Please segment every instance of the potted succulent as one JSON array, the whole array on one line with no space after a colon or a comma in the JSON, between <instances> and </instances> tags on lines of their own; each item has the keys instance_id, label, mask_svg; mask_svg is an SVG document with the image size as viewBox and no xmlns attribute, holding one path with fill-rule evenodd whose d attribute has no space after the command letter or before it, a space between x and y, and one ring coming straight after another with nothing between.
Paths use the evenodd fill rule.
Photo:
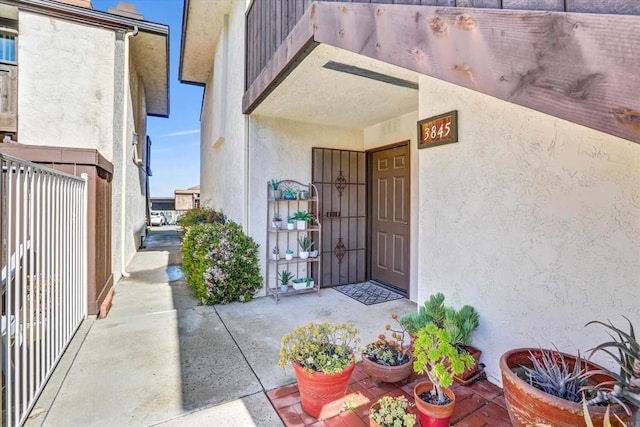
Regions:
<instances>
[{"instance_id":1,"label":"potted succulent","mask_svg":"<svg viewBox=\"0 0 640 427\"><path fill-rule=\"evenodd\" d=\"M301 190L298 192L298 196L299 200L307 200L309 195L309 194L308 190Z\"/></svg>"},{"instance_id":2,"label":"potted succulent","mask_svg":"<svg viewBox=\"0 0 640 427\"><path fill-rule=\"evenodd\" d=\"M282 219L279 213L275 213L273 217L272 222L273 227L277 229L281 229L282 225Z\"/></svg>"},{"instance_id":3,"label":"potted succulent","mask_svg":"<svg viewBox=\"0 0 640 427\"><path fill-rule=\"evenodd\" d=\"M290 261L293 259L294 251L290 249L287 249L285 252L285 260Z\"/></svg>"},{"instance_id":4,"label":"potted succulent","mask_svg":"<svg viewBox=\"0 0 640 427\"><path fill-rule=\"evenodd\" d=\"M295 290L299 290L312 288L314 285L314 281L312 278L304 277L300 277L292 280L292 285Z\"/></svg>"},{"instance_id":5,"label":"potted succulent","mask_svg":"<svg viewBox=\"0 0 640 427\"><path fill-rule=\"evenodd\" d=\"M391 325L387 324L385 328L387 332L379 335L376 341L366 345L362 353L362 360L364 368L376 383L388 382L391 383L406 380L413 370L413 358L408 343L404 340L409 338L408 334L403 326L398 320L397 314L393 314L392 319L399 324L399 329L393 329ZM390 331L390 338L385 334Z\"/></svg>"},{"instance_id":6,"label":"potted succulent","mask_svg":"<svg viewBox=\"0 0 640 427\"><path fill-rule=\"evenodd\" d=\"M270 185L272 189L273 197L276 201L277 200L282 198L282 193L280 189L279 188L280 181L276 179L271 179L270 181Z\"/></svg>"},{"instance_id":7,"label":"potted succulent","mask_svg":"<svg viewBox=\"0 0 640 427\"><path fill-rule=\"evenodd\" d=\"M279 249L276 245L273 249L272 247L272 258L274 261L278 261L279 259Z\"/></svg>"},{"instance_id":8,"label":"potted succulent","mask_svg":"<svg viewBox=\"0 0 640 427\"><path fill-rule=\"evenodd\" d=\"M302 236L298 238L298 242L300 247L299 257L302 259L306 259L309 258L310 252L311 249L314 244L313 240L309 237L307 236Z\"/></svg>"},{"instance_id":9,"label":"potted succulent","mask_svg":"<svg viewBox=\"0 0 640 427\"><path fill-rule=\"evenodd\" d=\"M419 412L420 423L424 427L447 427L455 406L455 393L449 388L453 383L453 374L460 374L467 368L471 367L474 362L473 357L465 352L461 352L458 348L451 344L451 334L447 329L439 327L432 323L417 331L414 343L414 370L421 374L426 373L430 381L419 382L414 388L414 400Z\"/></svg>"},{"instance_id":10,"label":"potted succulent","mask_svg":"<svg viewBox=\"0 0 640 427\"><path fill-rule=\"evenodd\" d=\"M302 409L308 414L315 418L323 419L323 407L329 403L343 397L346 393L351 375L355 366L354 348L358 345L359 340L358 336L359 332L353 324L345 323L332 324L327 322L317 323L311 322L305 325L297 327L293 331L282 338L278 366L283 367L291 363L295 373L301 398Z\"/></svg>"},{"instance_id":11,"label":"potted succulent","mask_svg":"<svg viewBox=\"0 0 640 427\"><path fill-rule=\"evenodd\" d=\"M617 334L613 339L594 348L591 353L602 351L614 358L620 369L620 373L613 372L580 357L562 353L556 350L521 348L505 352L500 359L504 394L507 407L513 425L520 426L545 423L560 427L580 425L584 423L583 404L589 405L589 416L596 425L603 425L607 411L611 411L615 418L628 423L633 418L640 402L640 350L630 322L630 333L626 333L612 325L595 321L588 324L601 324ZM618 358L610 349L620 352Z\"/></svg>"},{"instance_id":12,"label":"potted succulent","mask_svg":"<svg viewBox=\"0 0 640 427\"><path fill-rule=\"evenodd\" d=\"M289 281L293 278L293 274L287 270L285 270L278 273L278 277L280 281L280 292L286 292L288 291Z\"/></svg>"},{"instance_id":13,"label":"potted succulent","mask_svg":"<svg viewBox=\"0 0 640 427\"><path fill-rule=\"evenodd\" d=\"M391 396L383 396L370 408L369 413L370 427L412 427L416 425L416 416L409 411L411 405L404 396L393 397Z\"/></svg>"},{"instance_id":14,"label":"potted succulent","mask_svg":"<svg viewBox=\"0 0 640 427\"><path fill-rule=\"evenodd\" d=\"M444 305L445 295L437 292L429 297L417 312L406 314L402 316L400 321L409 333L413 335L428 324L434 324L439 327L447 329L450 333L452 338L451 344L460 351L470 353L474 359L474 365L459 375L454 375L454 380L460 384L467 385L479 377L479 361L482 351L471 346L473 333L479 326L479 315L471 305L465 305L459 310Z\"/></svg>"},{"instance_id":15,"label":"potted succulent","mask_svg":"<svg viewBox=\"0 0 640 427\"><path fill-rule=\"evenodd\" d=\"M306 230L307 226L307 222L312 220L315 218L314 217L310 212L302 210L304 211L298 211L294 213L293 218L296 222L296 229L299 230Z\"/></svg>"},{"instance_id":16,"label":"potted succulent","mask_svg":"<svg viewBox=\"0 0 640 427\"><path fill-rule=\"evenodd\" d=\"M295 200L296 198L296 191L291 188L286 188L284 191L283 195L283 199L286 200Z\"/></svg>"},{"instance_id":17,"label":"potted succulent","mask_svg":"<svg viewBox=\"0 0 640 427\"><path fill-rule=\"evenodd\" d=\"M292 216L288 216L287 223L287 230L294 230L295 226L295 221L293 217Z\"/></svg>"}]
</instances>

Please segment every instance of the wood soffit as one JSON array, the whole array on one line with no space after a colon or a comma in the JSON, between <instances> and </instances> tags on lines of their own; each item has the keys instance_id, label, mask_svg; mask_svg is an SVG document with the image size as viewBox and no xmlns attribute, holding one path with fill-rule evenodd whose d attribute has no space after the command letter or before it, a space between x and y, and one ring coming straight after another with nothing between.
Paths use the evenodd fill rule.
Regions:
<instances>
[{"instance_id":1,"label":"wood soffit","mask_svg":"<svg viewBox=\"0 0 640 427\"><path fill-rule=\"evenodd\" d=\"M243 98L243 113L250 114L259 104L317 43L323 43L386 62L610 134L640 143L640 99L638 93L640 76L640 16L488 9L450 8L423 6L320 2L314 2L247 90Z\"/></svg>"}]
</instances>

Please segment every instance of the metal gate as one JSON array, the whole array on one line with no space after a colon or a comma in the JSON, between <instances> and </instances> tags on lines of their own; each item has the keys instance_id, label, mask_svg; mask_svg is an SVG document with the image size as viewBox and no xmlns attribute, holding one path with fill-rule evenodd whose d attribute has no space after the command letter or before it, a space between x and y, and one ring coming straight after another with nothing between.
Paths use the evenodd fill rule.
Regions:
<instances>
[{"instance_id":1,"label":"metal gate","mask_svg":"<svg viewBox=\"0 0 640 427\"><path fill-rule=\"evenodd\" d=\"M366 251L366 153L356 151L313 148L312 155L312 182L318 188L319 204L322 226L322 245L321 249L322 262L322 286L333 286L366 281L367 262Z\"/></svg>"},{"instance_id":2,"label":"metal gate","mask_svg":"<svg viewBox=\"0 0 640 427\"><path fill-rule=\"evenodd\" d=\"M0 208L2 219L0 230L0 264L2 271L0 299L2 332L2 425L8 427L22 424L87 312L87 174L80 178L8 156L0 154Z\"/></svg>"}]
</instances>

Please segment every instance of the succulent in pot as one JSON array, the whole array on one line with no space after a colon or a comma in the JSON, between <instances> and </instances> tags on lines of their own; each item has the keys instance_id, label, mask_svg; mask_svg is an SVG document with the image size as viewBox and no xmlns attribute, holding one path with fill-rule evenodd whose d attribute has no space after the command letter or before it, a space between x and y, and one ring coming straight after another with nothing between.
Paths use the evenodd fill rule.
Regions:
<instances>
[{"instance_id":1,"label":"succulent in pot","mask_svg":"<svg viewBox=\"0 0 640 427\"><path fill-rule=\"evenodd\" d=\"M289 281L294 277L292 273L287 270L284 270L278 273L278 277L280 281L280 291L283 292L287 292L288 290Z\"/></svg>"},{"instance_id":2,"label":"succulent in pot","mask_svg":"<svg viewBox=\"0 0 640 427\"><path fill-rule=\"evenodd\" d=\"M416 312L403 315L400 320L403 325L411 335L415 335L417 331L429 324L435 324L437 327L447 329L451 335L451 345L457 347L459 351L471 354L474 359L474 365L461 373L454 375L454 381L466 385L479 377L479 360L482 352L471 345L473 334L479 325L479 316L475 308L469 305L465 305L458 310L444 305L445 296L441 293L431 294L427 301Z\"/></svg>"},{"instance_id":3,"label":"succulent in pot","mask_svg":"<svg viewBox=\"0 0 640 427\"><path fill-rule=\"evenodd\" d=\"M315 218L313 214L307 211L301 210L303 211L298 211L294 213L293 218L296 222L296 229L301 230L306 230L307 226L307 222L310 221L314 220Z\"/></svg>"},{"instance_id":4,"label":"succulent in pot","mask_svg":"<svg viewBox=\"0 0 640 427\"><path fill-rule=\"evenodd\" d=\"M285 252L285 260L289 261L293 260L294 251L290 249L287 249Z\"/></svg>"},{"instance_id":5,"label":"succulent in pot","mask_svg":"<svg viewBox=\"0 0 640 427\"><path fill-rule=\"evenodd\" d=\"M473 357L465 352L461 352L458 348L451 344L451 334L447 329L439 327L434 324L429 324L417 331L414 343L414 361L413 366L415 371L421 374L426 373L430 382L419 382L414 388L414 396L416 405L418 409L422 425L447 426L455 405L455 395L449 388L453 383L453 375L462 373L467 368L471 367L474 362Z\"/></svg>"},{"instance_id":6,"label":"succulent in pot","mask_svg":"<svg viewBox=\"0 0 640 427\"><path fill-rule=\"evenodd\" d=\"M274 228L279 229L282 227L282 217L279 215L281 214L275 213L272 220L272 224Z\"/></svg>"},{"instance_id":7,"label":"succulent in pot","mask_svg":"<svg viewBox=\"0 0 640 427\"><path fill-rule=\"evenodd\" d=\"M412 363L413 359L408 340L409 338L408 334L402 325L398 320L397 314L393 314L392 319L399 325L396 330L389 324L384 325L386 332L379 335L377 341L367 344L362 351L362 359L364 368L376 383L386 382L396 382L406 380L413 370ZM388 332L391 336L386 336Z\"/></svg>"},{"instance_id":8,"label":"succulent in pot","mask_svg":"<svg viewBox=\"0 0 640 427\"><path fill-rule=\"evenodd\" d=\"M302 236L298 238L298 242L300 247L300 250L299 255L301 259L304 259L309 258L311 248L312 248L315 243L310 237L306 236Z\"/></svg>"},{"instance_id":9,"label":"succulent in pot","mask_svg":"<svg viewBox=\"0 0 640 427\"><path fill-rule=\"evenodd\" d=\"M282 338L278 365L283 368L289 363L293 366L296 376L301 397L301 403L304 411L315 418L323 418L323 410L325 405L344 396L348 387L350 377L355 366L354 348L359 344L359 331L353 324L347 323L332 324L328 322L315 323L311 322L303 326L299 326Z\"/></svg>"},{"instance_id":10,"label":"succulent in pot","mask_svg":"<svg viewBox=\"0 0 640 427\"><path fill-rule=\"evenodd\" d=\"M292 216L288 216L287 221L287 230L293 230L295 227L295 221L293 217Z\"/></svg>"},{"instance_id":11,"label":"succulent in pot","mask_svg":"<svg viewBox=\"0 0 640 427\"><path fill-rule=\"evenodd\" d=\"M611 340L600 344L591 350L590 357L599 352L603 352L613 359L618 367L618 372L606 369L587 371L584 376L586 380L596 375L603 374L614 379L606 383L600 383L593 386L587 386L583 389L595 392L596 396L586 402L590 405L616 403L623 407L628 416L634 414L640 406L640 345L637 340L632 322L624 315L629 325L628 333L610 323L606 323L599 321L591 321L586 325L598 324L608 329Z\"/></svg>"},{"instance_id":12,"label":"succulent in pot","mask_svg":"<svg viewBox=\"0 0 640 427\"><path fill-rule=\"evenodd\" d=\"M296 191L291 188L287 188L284 190L283 197L286 200L295 200L297 196L297 195Z\"/></svg>"},{"instance_id":13,"label":"succulent in pot","mask_svg":"<svg viewBox=\"0 0 640 427\"><path fill-rule=\"evenodd\" d=\"M416 425L416 416L408 410L413 406L404 396L393 397L391 396L383 396L370 408L369 417L371 423L371 427L377 426L382 427L412 427Z\"/></svg>"},{"instance_id":14,"label":"succulent in pot","mask_svg":"<svg viewBox=\"0 0 640 427\"><path fill-rule=\"evenodd\" d=\"M279 199L282 197L282 193L280 189L279 190L280 181L277 179L271 179L269 183L272 189L274 199Z\"/></svg>"}]
</instances>

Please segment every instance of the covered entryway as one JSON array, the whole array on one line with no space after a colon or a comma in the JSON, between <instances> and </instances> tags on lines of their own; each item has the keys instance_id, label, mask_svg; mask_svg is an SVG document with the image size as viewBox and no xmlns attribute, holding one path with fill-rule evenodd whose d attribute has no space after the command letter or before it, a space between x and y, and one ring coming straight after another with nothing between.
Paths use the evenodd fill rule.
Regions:
<instances>
[{"instance_id":1,"label":"covered entryway","mask_svg":"<svg viewBox=\"0 0 640 427\"><path fill-rule=\"evenodd\" d=\"M409 170L409 152L407 143L397 147L385 149L371 153L371 187L371 279L394 287L409 293L409 213L410 209L409 184L410 179Z\"/></svg>"}]
</instances>

